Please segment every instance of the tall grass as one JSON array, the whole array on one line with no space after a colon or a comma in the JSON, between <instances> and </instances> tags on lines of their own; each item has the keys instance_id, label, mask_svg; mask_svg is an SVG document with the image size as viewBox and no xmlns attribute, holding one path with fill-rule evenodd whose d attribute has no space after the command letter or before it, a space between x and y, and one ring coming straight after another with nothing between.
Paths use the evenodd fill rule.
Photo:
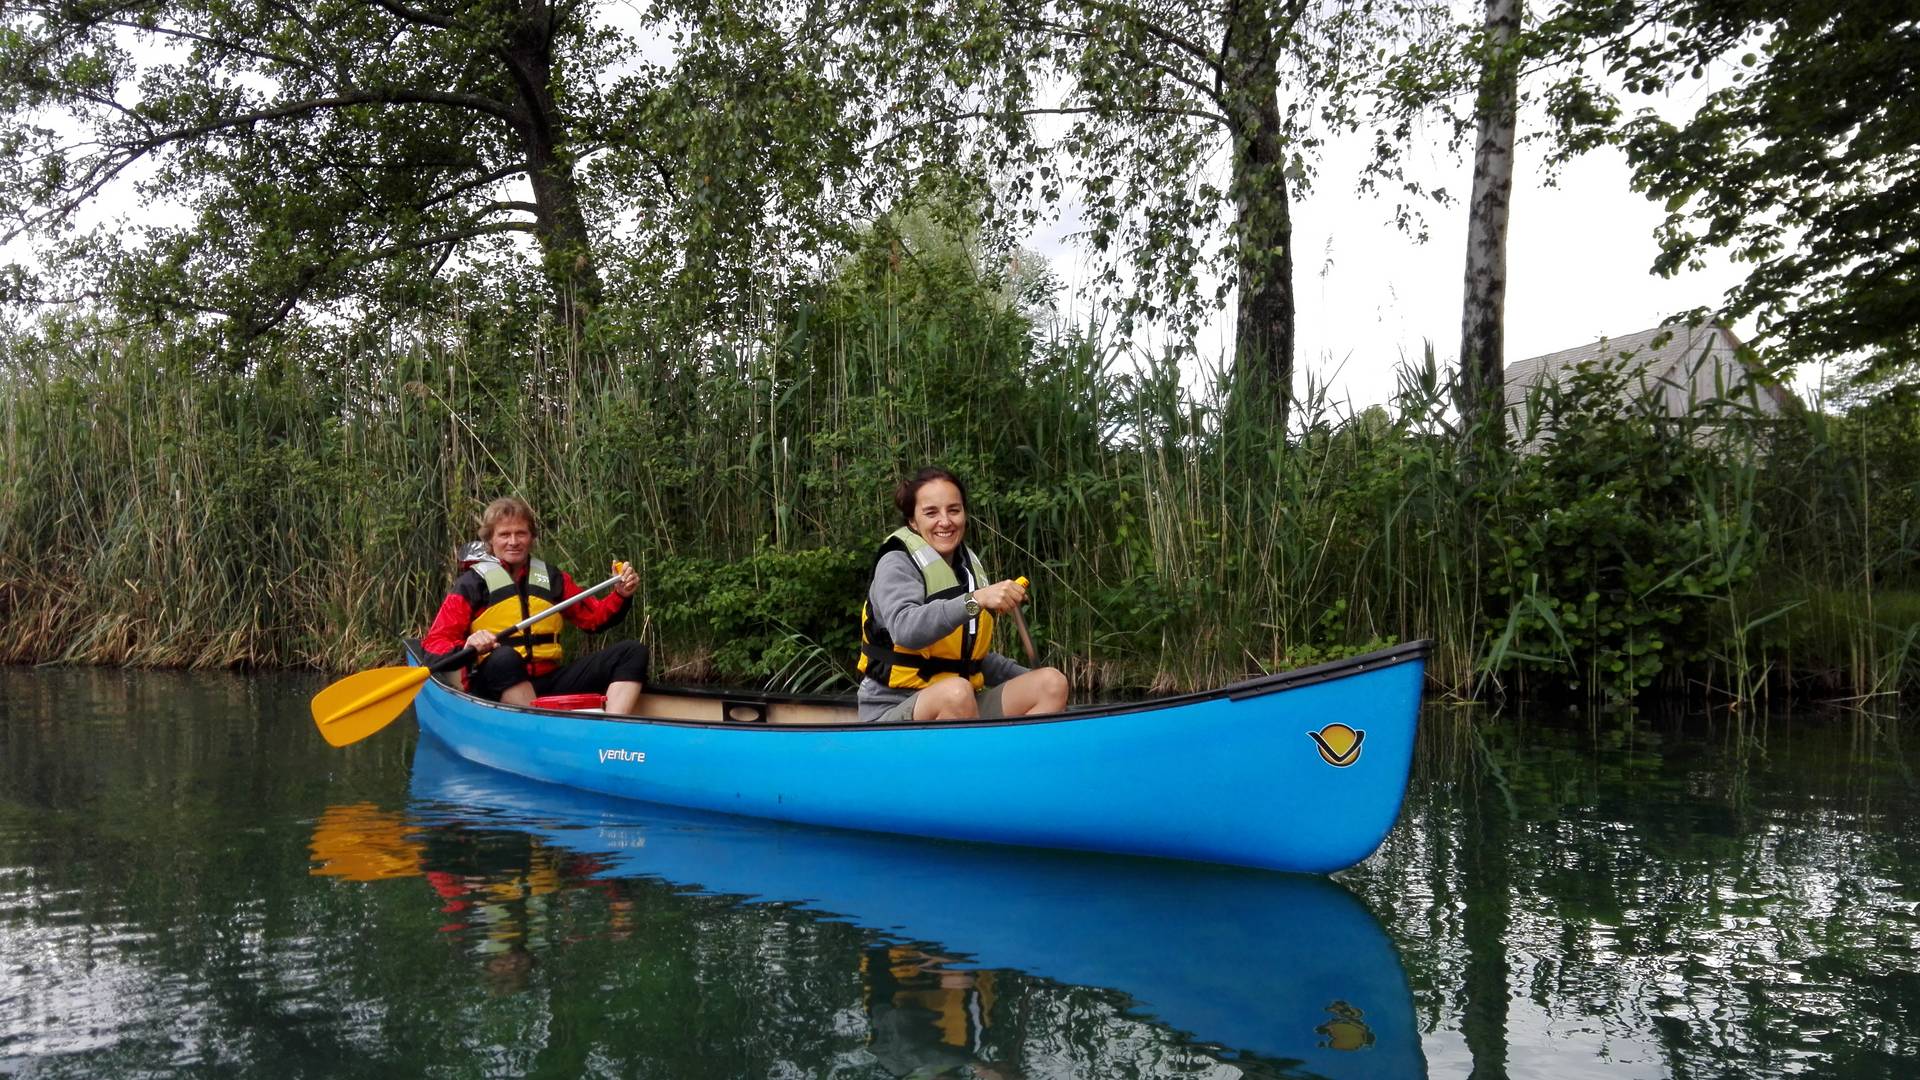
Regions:
<instances>
[{"instance_id":1,"label":"tall grass","mask_svg":"<svg viewBox=\"0 0 1920 1080\"><path fill-rule=\"evenodd\" d=\"M1813 416L1723 431L1712 448L1651 422L1553 400L1574 431L1500 467L1463 470L1448 378L1429 355L1405 365L1395 402L1354 415L1311 393L1287 437L1237 413L1230 377L1132 353L1096 325L1042 333L1014 306L934 275L879 272L850 276L754 332L594 343L603 363L536 336L509 344L471 329L479 313L286 339L237 366L215 364L197 340L101 322L46 322L7 335L0 373L0 613L9 625L0 660L187 666L307 666L340 670L384 662L432 617L478 506L504 491L526 496L544 515L543 552L589 581L614 556L641 568L643 616L621 631L647 636L670 677L761 678L818 688L846 672L870 549L894 525L889 488L912 465L943 462L972 482L976 545L995 570L1035 581L1031 628L1079 687L1185 688L1311 662L1397 639L1433 638L1435 681L1463 697L1516 688L1630 696L1652 686L1731 689L1743 699L1798 672L1835 694L1871 694L1913 682L1912 556L1908 523L1875 518L1857 459ZM1607 529L1644 546L1608 546Z\"/></svg>"}]
</instances>

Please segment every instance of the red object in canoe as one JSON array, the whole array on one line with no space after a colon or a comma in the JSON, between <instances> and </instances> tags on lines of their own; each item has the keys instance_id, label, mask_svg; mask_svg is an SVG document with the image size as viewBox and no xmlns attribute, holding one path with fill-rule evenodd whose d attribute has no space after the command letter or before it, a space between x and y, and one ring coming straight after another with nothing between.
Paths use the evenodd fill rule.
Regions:
<instances>
[{"instance_id":1,"label":"red object in canoe","mask_svg":"<svg viewBox=\"0 0 1920 1080\"><path fill-rule=\"evenodd\" d=\"M604 708L606 695L597 693L579 693L575 694L549 695L535 698L531 705L536 708L567 710L575 710Z\"/></svg>"}]
</instances>

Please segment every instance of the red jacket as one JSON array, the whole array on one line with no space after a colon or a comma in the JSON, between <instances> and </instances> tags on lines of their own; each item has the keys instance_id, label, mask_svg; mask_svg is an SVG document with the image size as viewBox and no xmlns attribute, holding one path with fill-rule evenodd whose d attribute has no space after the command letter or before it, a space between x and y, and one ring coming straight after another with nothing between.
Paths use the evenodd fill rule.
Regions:
<instances>
[{"instance_id":1,"label":"red jacket","mask_svg":"<svg viewBox=\"0 0 1920 1080\"><path fill-rule=\"evenodd\" d=\"M484 605L489 590L477 571L468 568L457 578L421 642L423 650L433 659L461 649L472 632L472 620ZM580 601L562 612L562 617L583 631L595 634L624 620L631 599L609 592ZM582 591L568 573L554 568L559 573L562 600L571 599ZM528 664L528 675L544 675L558 666L548 661L533 661ZM529 567L524 562L513 571L516 581L525 578Z\"/></svg>"}]
</instances>

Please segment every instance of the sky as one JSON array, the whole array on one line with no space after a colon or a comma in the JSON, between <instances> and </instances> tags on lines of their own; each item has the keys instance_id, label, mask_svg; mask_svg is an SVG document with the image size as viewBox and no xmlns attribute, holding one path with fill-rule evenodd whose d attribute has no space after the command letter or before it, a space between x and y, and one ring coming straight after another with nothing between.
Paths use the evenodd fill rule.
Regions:
<instances>
[{"instance_id":1,"label":"sky","mask_svg":"<svg viewBox=\"0 0 1920 1080\"><path fill-rule=\"evenodd\" d=\"M1395 199L1357 192L1352 182L1369 144L1358 139L1332 142L1323 155L1315 189L1294 205L1297 326L1296 389L1304 391L1309 376L1354 410L1391 400L1400 363L1418 360L1429 340L1444 366L1458 361L1471 160L1449 161L1436 150L1421 177L1456 194L1458 205L1426 209L1429 240L1419 244L1389 221ZM1630 170L1618 150L1596 150L1562 167L1553 186L1547 185L1542 146L1524 145L1517 151L1510 219L1506 313L1506 363L1655 327L1675 313L1718 303L1744 269L1718 257L1701 270L1664 279L1649 272L1657 253L1654 231L1665 216L1663 208L1630 189ZM1080 290L1095 268L1072 243L1070 221L1032 239L1033 249L1048 257L1068 284L1067 309L1085 311L1092 305ZM1222 355L1229 346L1231 309L1202 332L1201 354ZM1820 373L1800 372L1795 386L1805 396ZM1750 320L1733 326L1743 340L1753 336Z\"/></svg>"}]
</instances>

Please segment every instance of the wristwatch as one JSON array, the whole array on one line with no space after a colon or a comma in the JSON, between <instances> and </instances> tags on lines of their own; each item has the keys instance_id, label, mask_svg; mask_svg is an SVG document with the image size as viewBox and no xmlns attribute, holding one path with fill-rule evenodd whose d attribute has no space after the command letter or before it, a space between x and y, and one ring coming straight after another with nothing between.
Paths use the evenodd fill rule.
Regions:
<instances>
[{"instance_id":1,"label":"wristwatch","mask_svg":"<svg viewBox=\"0 0 1920 1080\"><path fill-rule=\"evenodd\" d=\"M967 618L971 619L977 616L980 611L980 605L972 595L968 595L965 600L964 609Z\"/></svg>"}]
</instances>

